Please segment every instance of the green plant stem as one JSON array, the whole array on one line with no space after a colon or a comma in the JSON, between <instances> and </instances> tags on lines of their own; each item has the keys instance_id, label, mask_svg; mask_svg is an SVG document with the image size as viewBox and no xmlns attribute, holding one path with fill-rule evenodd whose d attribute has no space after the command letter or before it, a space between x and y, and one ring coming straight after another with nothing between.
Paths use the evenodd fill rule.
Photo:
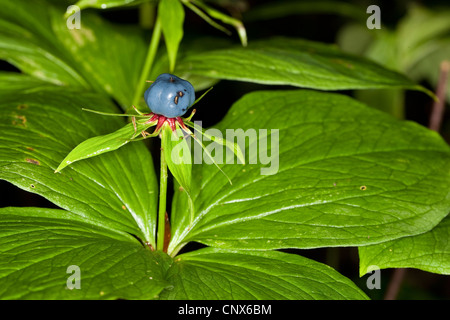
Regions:
<instances>
[{"instance_id":1,"label":"green plant stem","mask_svg":"<svg viewBox=\"0 0 450 320\"><path fill-rule=\"evenodd\" d=\"M161 145L160 168L160 181L159 204L158 219L157 242L157 250L163 251L164 247L165 233L165 225L166 203L167 191L168 171L168 167L166 162L163 148Z\"/></svg>"},{"instance_id":2,"label":"green plant stem","mask_svg":"<svg viewBox=\"0 0 450 320\"><path fill-rule=\"evenodd\" d=\"M162 32L160 19L157 17L154 27L147 55L142 72L139 79L133 100L133 105L136 106L144 92L145 81L150 71L154 61L158 48Z\"/></svg>"}]
</instances>

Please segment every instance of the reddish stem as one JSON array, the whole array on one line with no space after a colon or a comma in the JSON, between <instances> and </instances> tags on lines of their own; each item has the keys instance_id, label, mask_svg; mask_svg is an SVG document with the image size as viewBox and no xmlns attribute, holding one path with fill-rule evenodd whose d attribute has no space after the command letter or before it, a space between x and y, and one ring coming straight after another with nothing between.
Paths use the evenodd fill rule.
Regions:
<instances>
[{"instance_id":1,"label":"reddish stem","mask_svg":"<svg viewBox=\"0 0 450 320\"><path fill-rule=\"evenodd\" d=\"M164 243L163 252L167 253L167 251L171 237L170 223L169 218L167 212L165 214L165 226L164 239Z\"/></svg>"},{"instance_id":2,"label":"reddish stem","mask_svg":"<svg viewBox=\"0 0 450 320\"><path fill-rule=\"evenodd\" d=\"M440 130L445 109L445 98L448 76L450 69L450 61L442 61L440 68L440 75L438 84L436 92L437 99L433 104L429 127L430 129L438 132Z\"/></svg>"},{"instance_id":3,"label":"reddish stem","mask_svg":"<svg viewBox=\"0 0 450 320\"><path fill-rule=\"evenodd\" d=\"M399 269L395 269L387 289L384 299L387 300L395 300L397 297L402 283L406 272L406 268L397 268Z\"/></svg>"}]
</instances>

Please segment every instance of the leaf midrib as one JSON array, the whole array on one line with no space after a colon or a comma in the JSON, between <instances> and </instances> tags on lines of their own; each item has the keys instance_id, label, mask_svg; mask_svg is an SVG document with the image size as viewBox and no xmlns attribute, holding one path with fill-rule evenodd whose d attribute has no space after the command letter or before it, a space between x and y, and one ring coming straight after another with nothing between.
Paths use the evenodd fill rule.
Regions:
<instances>
[{"instance_id":1,"label":"leaf midrib","mask_svg":"<svg viewBox=\"0 0 450 320\"><path fill-rule=\"evenodd\" d=\"M193 221L192 226L189 230L185 229L178 238L180 243L184 242L187 239L195 237L195 235L209 229L202 226L202 230L201 230L196 233L194 230L196 225L201 222L202 218L215 207L221 204L222 200L239 191L249 185L257 182L268 177L260 175L261 178L249 182L243 185L238 188L233 188L232 192L226 194L214 202L205 209L202 209ZM395 151L420 151L416 149L397 149L395 150L379 151L375 152L363 153L361 154L384 153ZM260 213L256 216L251 218L252 219L258 218L272 214L272 213ZM359 197L361 196L354 196L350 197L342 198L331 201L331 202L340 201L353 198ZM416 184L426 178L426 175L424 175L413 184ZM318 161L322 161L323 159L311 161L304 164L310 164ZM319 203L312 203L309 205L319 205L324 204L323 201ZM348 157L348 155L340 155L332 158ZM227 222L221 224L232 224L234 220ZM442 151L438 150L432 150L438 153L443 153ZM220 191L226 186L224 186L215 194L220 194ZM214 228L218 226L217 224L212 226L209 228ZM430 150L419 150L425 152L430 152ZM277 211L273 213L280 212L284 208L282 208ZM303 207L306 205L300 205L297 207ZM287 168L283 170L293 169L291 168ZM211 224L213 220L207 222ZM289 209L288 206L284 211ZM433 170L437 170L436 168ZM199 193L196 198L197 199Z\"/></svg>"}]
</instances>

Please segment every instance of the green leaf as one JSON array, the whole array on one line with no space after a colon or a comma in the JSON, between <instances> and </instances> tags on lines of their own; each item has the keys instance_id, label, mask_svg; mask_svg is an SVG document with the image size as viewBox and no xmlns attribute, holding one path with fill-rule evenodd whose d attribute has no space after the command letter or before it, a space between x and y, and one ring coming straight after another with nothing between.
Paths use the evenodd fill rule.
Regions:
<instances>
[{"instance_id":1,"label":"green leaf","mask_svg":"<svg viewBox=\"0 0 450 320\"><path fill-rule=\"evenodd\" d=\"M192 159L190 149L184 133L177 124L176 131L173 132L169 125L164 124L161 133L161 147L164 152L166 162L170 171L178 183L181 187L183 192L187 193L189 208L188 212L190 219L189 219L192 224L193 216L193 211L194 209L192 199Z\"/></svg>"},{"instance_id":2,"label":"green leaf","mask_svg":"<svg viewBox=\"0 0 450 320\"><path fill-rule=\"evenodd\" d=\"M79 73L79 71L71 56L63 49L52 29L51 22L53 16L58 14L61 18L64 12L59 12L51 6L40 0L34 1L16 0L18 1L3 1L0 13L0 58L7 61L15 66L25 73L32 75L37 78L59 85L63 84L80 87L89 87L88 83ZM64 19L64 26L67 30L66 22Z\"/></svg>"},{"instance_id":3,"label":"green leaf","mask_svg":"<svg viewBox=\"0 0 450 320\"><path fill-rule=\"evenodd\" d=\"M96 91L109 94L119 102L124 111L131 106L132 102L146 54L147 46L140 29L136 27L112 24L89 12L82 12L81 29L68 29L64 18L59 13L52 15L52 27L60 44L59 45L70 53L75 64L82 74Z\"/></svg>"},{"instance_id":4,"label":"green leaf","mask_svg":"<svg viewBox=\"0 0 450 320\"><path fill-rule=\"evenodd\" d=\"M447 38L450 31L450 10L444 9L433 11L417 5L412 5L407 14L399 23L396 30L398 61L401 66L400 69L408 73L414 70L416 63L422 60L427 59L427 55L436 50L440 47L440 40ZM411 32L413 27L416 32Z\"/></svg>"},{"instance_id":5,"label":"green leaf","mask_svg":"<svg viewBox=\"0 0 450 320\"><path fill-rule=\"evenodd\" d=\"M183 6L179 0L161 0L158 7L158 15L161 20L162 25L162 29L164 36L169 58L170 67L170 71L173 72L176 62L179 45L183 37L183 29L184 17L185 15Z\"/></svg>"},{"instance_id":6,"label":"green leaf","mask_svg":"<svg viewBox=\"0 0 450 320\"><path fill-rule=\"evenodd\" d=\"M382 29L376 30L381 32L375 34L370 32L366 25L355 23L348 23L339 29L336 36L336 42L341 50L356 55L364 56L366 50L369 48L376 37L383 37L390 32ZM390 50L387 51L390 53Z\"/></svg>"},{"instance_id":7,"label":"green leaf","mask_svg":"<svg viewBox=\"0 0 450 320\"><path fill-rule=\"evenodd\" d=\"M50 88L54 88L54 85L50 83L31 76L19 73L12 72L8 72L0 71L0 94L8 94L12 91L17 92L35 92L41 90L47 90Z\"/></svg>"},{"instance_id":8,"label":"green leaf","mask_svg":"<svg viewBox=\"0 0 450 320\"><path fill-rule=\"evenodd\" d=\"M339 32L338 41L344 49L355 54L363 54L367 57L391 69L406 73L408 75L415 73L418 63L429 60L428 55L441 48L443 39L446 39L450 30L450 11L445 9L433 11L415 4L409 6L407 14L401 19L394 30L383 28L374 33L367 29L365 23L357 25L353 24L343 27Z\"/></svg>"},{"instance_id":9,"label":"green leaf","mask_svg":"<svg viewBox=\"0 0 450 320\"><path fill-rule=\"evenodd\" d=\"M348 279L338 273L330 267L297 255L267 251L262 252L254 251L221 250L212 248L208 248L177 256L167 273L166 279L173 284L173 288L169 288L163 291L160 296L161 299L193 299L197 300L210 299L232 299L247 300L260 299L264 300L287 299L301 300L306 299L367 299L367 296Z\"/></svg>"},{"instance_id":10,"label":"green leaf","mask_svg":"<svg viewBox=\"0 0 450 320\"><path fill-rule=\"evenodd\" d=\"M342 28L339 33L338 40L342 48L355 54L363 55L388 68L404 73L416 82L428 81L433 87L437 87L441 62L448 59L450 50L448 35L450 28L450 11L445 9L433 11L417 5L411 5L407 13L400 21L394 30L383 28L374 33L367 29L365 25L352 25ZM392 92L369 91L356 93L357 99L387 112L404 119L404 93L400 90L392 90ZM450 83L448 83L447 100L450 101Z\"/></svg>"},{"instance_id":11,"label":"green leaf","mask_svg":"<svg viewBox=\"0 0 450 320\"><path fill-rule=\"evenodd\" d=\"M39 194L59 206L83 217L85 222L129 233L155 246L155 236L157 193L157 184L151 156L144 144L140 142L129 144L118 150L88 160L75 163L61 173L55 174L55 170L59 164L76 145L89 138L113 132L125 125L122 119L97 115L82 111L82 107L109 112L117 112L117 108L104 98L92 93L53 86L46 86L35 92L32 88L2 93L0 104L0 179L6 180L27 191Z\"/></svg>"},{"instance_id":12,"label":"green leaf","mask_svg":"<svg viewBox=\"0 0 450 320\"><path fill-rule=\"evenodd\" d=\"M194 193L195 217L193 226L189 229L186 223L173 222L172 237L168 253L173 254L189 241L196 241L215 247L252 249L307 248L334 246L357 246L378 243L406 236L416 235L431 230L450 210L450 149L438 134L411 122L402 122L342 95L301 90L303 91L260 91L248 94L234 104L225 118L217 127L228 140L242 128L241 138L250 140L240 149L245 150L246 166L229 164L221 167L234 183L231 187L212 165L194 165L192 176L198 177L202 190ZM174 217L182 216L186 206L182 194L175 192Z\"/></svg>"},{"instance_id":13,"label":"green leaf","mask_svg":"<svg viewBox=\"0 0 450 320\"><path fill-rule=\"evenodd\" d=\"M155 125L156 121L147 124L148 118L143 119L139 119L135 121L135 126L133 123L129 123L120 129L112 133L100 136L94 137L84 141L72 150L60 164L55 171L55 173L60 171L67 166L77 161L89 158L113 151L125 145L142 132Z\"/></svg>"},{"instance_id":14,"label":"green leaf","mask_svg":"<svg viewBox=\"0 0 450 320\"><path fill-rule=\"evenodd\" d=\"M436 44L436 48L431 52L423 59L418 62L410 72L411 77L419 81L424 79L430 83L434 88L437 88L440 76L441 68L441 63L444 61L450 61L450 39L446 39L448 40L443 40ZM450 102L450 81L447 81L446 91L446 98L447 102Z\"/></svg>"},{"instance_id":15,"label":"green leaf","mask_svg":"<svg viewBox=\"0 0 450 320\"><path fill-rule=\"evenodd\" d=\"M123 109L130 107L133 96L146 52L146 44L140 29L133 27L114 25L89 12L83 12L80 29L68 29L67 20L64 16L65 8L54 7L43 1L39 0L34 1L18 0L3 4L0 14L0 58L9 62L25 73L54 84L91 89L103 93L107 93L116 99L121 105Z\"/></svg>"},{"instance_id":16,"label":"green leaf","mask_svg":"<svg viewBox=\"0 0 450 320\"><path fill-rule=\"evenodd\" d=\"M7 299L149 299L156 298L161 291L171 284L165 281L159 255L145 248L135 239L127 234L119 234L99 226L94 226L81 221L78 215L62 210L34 208L0 208L0 256L0 299ZM67 289L67 283L74 283L72 276L76 276L70 266L79 267L80 288Z\"/></svg>"},{"instance_id":17,"label":"green leaf","mask_svg":"<svg viewBox=\"0 0 450 320\"><path fill-rule=\"evenodd\" d=\"M435 227L431 230L422 234L398 239L371 246L359 247L360 269L360 275L362 276L368 272L371 272L375 265L377 269L394 268L415 268L436 273L450 275L450 245L448 240L450 237L450 216L447 216Z\"/></svg>"},{"instance_id":18,"label":"green leaf","mask_svg":"<svg viewBox=\"0 0 450 320\"><path fill-rule=\"evenodd\" d=\"M399 87L427 92L427 90L398 73L389 70L366 59L344 53L332 46L306 40L283 38L273 38L273 39L251 42L247 48L237 47L232 47L228 49L213 50L198 54L187 56L179 62L177 72L182 73L184 72L214 78L252 82L264 84L289 85L325 90L362 89L375 88L390 88Z\"/></svg>"},{"instance_id":19,"label":"green leaf","mask_svg":"<svg viewBox=\"0 0 450 320\"><path fill-rule=\"evenodd\" d=\"M85 223L77 214L62 210L35 208L1 208L0 213L0 255L0 298L5 299L149 299L157 298L164 299L367 299L366 295L349 280L330 267L297 255L275 252L232 251L209 248L181 255L173 260L164 253L150 251L128 235ZM67 283L74 283L69 266L79 267L80 289L67 289Z\"/></svg>"}]
</instances>

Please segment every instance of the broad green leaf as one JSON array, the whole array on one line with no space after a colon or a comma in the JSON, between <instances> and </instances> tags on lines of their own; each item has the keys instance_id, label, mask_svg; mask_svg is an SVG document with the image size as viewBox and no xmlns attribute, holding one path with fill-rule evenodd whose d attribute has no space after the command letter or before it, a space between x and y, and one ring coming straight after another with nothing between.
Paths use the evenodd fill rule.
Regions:
<instances>
[{"instance_id":1,"label":"broad green leaf","mask_svg":"<svg viewBox=\"0 0 450 320\"><path fill-rule=\"evenodd\" d=\"M144 38L139 29L126 26L117 26L110 23L89 12L83 12L80 29L69 29L67 25L68 21L64 16L66 8L62 7L55 7L42 0L30 1L18 0L5 2L0 13L0 58L9 62L25 73L54 84L75 87L89 88L102 93L106 92L117 100L124 109L131 107L132 100L146 52L146 45Z\"/></svg>"},{"instance_id":2,"label":"broad green leaf","mask_svg":"<svg viewBox=\"0 0 450 320\"><path fill-rule=\"evenodd\" d=\"M129 123L117 131L104 135L91 138L82 142L67 155L55 171L59 173L62 169L76 161L93 157L116 150L131 141L142 132L155 125L155 121L147 124L148 118L141 119L135 120L135 124Z\"/></svg>"},{"instance_id":3,"label":"broad green leaf","mask_svg":"<svg viewBox=\"0 0 450 320\"><path fill-rule=\"evenodd\" d=\"M182 73L184 72L214 78L253 82L264 84L289 85L301 87L328 90L383 88L393 88L397 87L426 91L426 89L416 84L401 74L391 71L366 59L344 53L332 46L306 40L283 38L271 38L273 39L251 42L247 48L237 47L232 47L228 49L212 50L203 53L187 56L178 63L177 72Z\"/></svg>"},{"instance_id":4,"label":"broad green leaf","mask_svg":"<svg viewBox=\"0 0 450 320\"><path fill-rule=\"evenodd\" d=\"M150 251L129 235L117 233L99 226L93 226L83 222L78 215L62 210L35 208L1 208L0 213L0 254L0 298L5 299L166 299L367 299L366 295L349 280L329 267L297 255L275 252L232 251L209 248L181 255L173 260L163 253ZM80 289L67 289L67 283L74 283L70 266L79 267Z\"/></svg>"},{"instance_id":5,"label":"broad green leaf","mask_svg":"<svg viewBox=\"0 0 450 320\"><path fill-rule=\"evenodd\" d=\"M0 15L0 58L7 61L15 66L25 73L32 75L37 78L59 85L62 84L88 88L89 84L79 73L77 66L71 56L64 49L61 45L52 29L51 24L52 16L60 14L61 18L64 12L55 12L54 8L39 0L33 1L18 0L16 1L2 1ZM67 30L67 28L65 20L62 22Z\"/></svg>"},{"instance_id":6,"label":"broad green leaf","mask_svg":"<svg viewBox=\"0 0 450 320\"><path fill-rule=\"evenodd\" d=\"M177 256L167 273L165 278L174 286L163 291L160 296L161 299L193 299L198 300L211 299L268 300L339 299L367 299L366 295L353 283L330 267L297 255L278 252L264 251L266 252L250 251L224 250L208 248Z\"/></svg>"},{"instance_id":7,"label":"broad green leaf","mask_svg":"<svg viewBox=\"0 0 450 320\"><path fill-rule=\"evenodd\" d=\"M234 104L225 118L217 127L228 140L242 128L240 137L248 140L245 149L246 165L222 165L223 169L233 182L232 187L212 165L194 165L193 176L199 177L200 191L194 190L195 219L191 229L184 223L173 222L172 237L168 253L173 254L189 241L197 241L208 245L225 248L267 249L286 248L308 248L332 246L358 246L378 243L402 237L420 234L433 228L450 210L450 149L438 134L411 122L402 122L342 95L301 90L303 91L260 91L248 94ZM174 217L182 217L186 207L183 194L175 192Z\"/></svg>"},{"instance_id":8,"label":"broad green leaf","mask_svg":"<svg viewBox=\"0 0 450 320\"><path fill-rule=\"evenodd\" d=\"M448 215L435 227L431 230L422 234L398 239L371 246L359 247L360 269L360 276L372 271L373 267L381 269L390 268L415 268L436 273L450 275L450 246L449 242L450 236L450 218Z\"/></svg>"},{"instance_id":9,"label":"broad green leaf","mask_svg":"<svg viewBox=\"0 0 450 320\"><path fill-rule=\"evenodd\" d=\"M1 299L147 299L156 298L160 292L171 284L164 280L164 275L159 254L152 252L126 233L119 234L100 226L93 226L82 221L78 215L62 210L35 208L1 208L0 213L0 295ZM66 284L75 284L75 279L70 277L76 275L70 266L79 267L79 289L68 289Z\"/></svg>"},{"instance_id":10,"label":"broad green leaf","mask_svg":"<svg viewBox=\"0 0 450 320\"><path fill-rule=\"evenodd\" d=\"M68 29L65 20L59 12L52 15L52 26L61 46L67 50L72 56L78 69L85 79L88 79L91 85L96 91L105 92L116 99L124 110L131 106L135 89L144 64L147 45L141 32L137 27L115 25L89 12L82 12L81 29Z\"/></svg>"},{"instance_id":11,"label":"broad green leaf","mask_svg":"<svg viewBox=\"0 0 450 320\"><path fill-rule=\"evenodd\" d=\"M0 93L3 98L3 94L7 94L12 91L17 92L35 92L41 90L45 90L50 88L54 88L54 85L50 83L31 76L19 73L12 72L8 72L0 71Z\"/></svg>"},{"instance_id":12,"label":"broad green leaf","mask_svg":"<svg viewBox=\"0 0 450 320\"><path fill-rule=\"evenodd\" d=\"M181 41L183 37L183 29L184 17L185 15L183 6L179 0L161 0L158 7L158 15L161 20L162 25L162 29L169 57L170 71L173 72L176 62L178 49Z\"/></svg>"},{"instance_id":13,"label":"broad green leaf","mask_svg":"<svg viewBox=\"0 0 450 320\"><path fill-rule=\"evenodd\" d=\"M53 173L58 165L75 146L89 138L113 132L125 125L124 119L97 115L80 110L84 107L107 112L118 112L116 108L107 100L95 94L60 87L48 86L35 91L31 88L3 93L0 103L0 179L6 180L27 191L39 194L61 207L81 216L88 223L133 234L145 242L155 245L155 236L157 193L157 184L151 156L144 144L140 142L129 144L117 150L88 160L75 163L60 173Z\"/></svg>"}]
</instances>

